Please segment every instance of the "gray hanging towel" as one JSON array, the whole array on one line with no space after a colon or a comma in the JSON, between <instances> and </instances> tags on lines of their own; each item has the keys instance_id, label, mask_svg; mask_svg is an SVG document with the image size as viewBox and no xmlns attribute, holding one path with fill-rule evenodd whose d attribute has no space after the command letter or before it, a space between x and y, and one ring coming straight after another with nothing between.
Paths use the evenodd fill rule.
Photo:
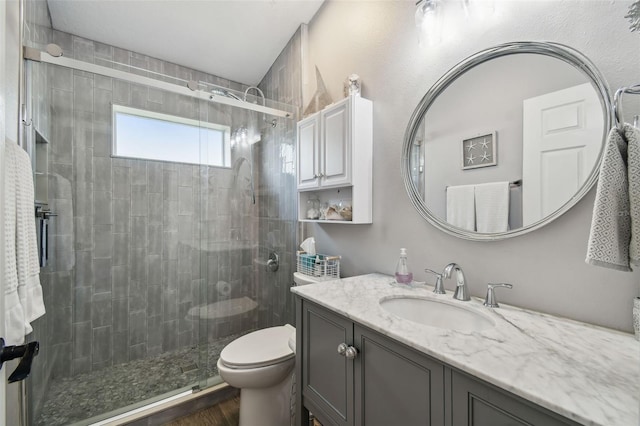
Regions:
<instances>
[{"instance_id":1,"label":"gray hanging towel","mask_svg":"<svg viewBox=\"0 0 640 426\"><path fill-rule=\"evenodd\" d=\"M594 205L586 262L593 265L624 271L631 271L630 263L639 264L640 257L640 130L626 123L621 131L615 128L610 131L602 160Z\"/></svg>"},{"instance_id":2,"label":"gray hanging towel","mask_svg":"<svg viewBox=\"0 0 640 426\"><path fill-rule=\"evenodd\" d=\"M628 175L631 227L631 237L629 249L629 253L630 263L634 265L640 265L640 129L629 124L625 124L624 133L628 146Z\"/></svg>"}]
</instances>

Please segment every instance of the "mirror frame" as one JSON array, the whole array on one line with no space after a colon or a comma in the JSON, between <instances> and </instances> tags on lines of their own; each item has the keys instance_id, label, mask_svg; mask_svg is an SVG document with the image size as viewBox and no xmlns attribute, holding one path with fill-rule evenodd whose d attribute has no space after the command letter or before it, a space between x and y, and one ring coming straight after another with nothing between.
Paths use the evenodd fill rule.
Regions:
<instances>
[{"instance_id":1,"label":"mirror frame","mask_svg":"<svg viewBox=\"0 0 640 426\"><path fill-rule=\"evenodd\" d=\"M409 121L403 141L401 171L406 190L413 205L422 217L434 226L448 234L468 240L481 241L495 241L522 235L538 229L551 222L566 212L588 193L597 181L599 170L607 135L612 125L612 114L609 87L603 75L589 59L577 50L562 44L550 42L523 41L502 44L477 52L458 63L437 80L418 104ZM523 53L545 55L564 61L581 71L599 94L605 118L601 147L596 161L589 175L577 193L560 208L543 219L518 229L496 233L478 233L453 226L433 214L427 207L411 177L410 157L413 140L427 111L439 95L460 76L474 67L492 59L504 56Z\"/></svg>"}]
</instances>

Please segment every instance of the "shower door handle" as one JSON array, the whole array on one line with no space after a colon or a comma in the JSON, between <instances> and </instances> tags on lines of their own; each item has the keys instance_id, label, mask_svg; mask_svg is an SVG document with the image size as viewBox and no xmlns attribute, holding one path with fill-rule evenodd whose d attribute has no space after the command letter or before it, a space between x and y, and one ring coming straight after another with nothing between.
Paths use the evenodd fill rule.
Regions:
<instances>
[{"instance_id":1,"label":"shower door handle","mask_svg":"<svg viewBox=\"0 0 640 426\"><path fill-rule=\"evenodd\" d=\"M23 345L13 346L5 346L4 338L0 338L0 370L5 362L17 358L21 358L18 366L8 378L8 382L11 383L23 380L29 376L34 357L38 355L39 351L39 343L36 341Z\"/></svg>"}]
</instances>

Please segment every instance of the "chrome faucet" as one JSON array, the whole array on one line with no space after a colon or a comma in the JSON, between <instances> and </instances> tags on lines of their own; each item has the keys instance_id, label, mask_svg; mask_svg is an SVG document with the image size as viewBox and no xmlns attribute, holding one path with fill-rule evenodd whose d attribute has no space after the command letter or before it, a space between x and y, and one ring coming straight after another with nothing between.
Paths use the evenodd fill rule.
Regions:
<instances>
[{"instance_id":1,"label":"chrome faucet","mask_svg":"<svg viewBox=\"0 0 640 426\"><path fill-rule=\"evenodd\" d=\"M506 283L500 283L496 284L490 283L488 285L487 294L483 305L487 307L494 308L498 308L499 306L496 298L494 289L497 287L504 287L510 289L514 287L510 284Z\"/></svg>"},{"instance_id":2,"label":"chrome faucet","mask_svg":"<svg viewBox=\"0 0 640 426\"><path fill-rule=\"evenodd\" d=\"M433 293L438 294L446 294L446 292L444 288L442 280L443 276L443 274L437 273L437 272L430 269L425 269L425 272L433 274L436 276L436 282L434 288Z\"/></svg>"},{"instance_id":3,"label":"chrome faucet","mask_svg":"<svg viewBox=\"0 0 640 426\"><path fill-rule=\"evenodd\" d=\"M469 301L470 297L464 274L462 269L459 264L453 263L449 263L444 269L442 274L444 279L450 278L452 271L456 270L456 279L457 285L454 293L453 298L462 301Z\"/></svg>"}]
</instances>

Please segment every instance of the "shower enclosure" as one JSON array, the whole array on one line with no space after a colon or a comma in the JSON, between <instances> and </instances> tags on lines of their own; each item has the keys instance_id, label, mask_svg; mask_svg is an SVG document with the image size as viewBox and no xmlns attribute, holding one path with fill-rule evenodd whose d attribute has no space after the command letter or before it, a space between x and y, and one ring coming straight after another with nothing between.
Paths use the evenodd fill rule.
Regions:
<instances>
[{"instance_id":1,"label":"shower enclosure","mask_svg":"<svg viewBox=\"0 0 640 426\"><path fill-rule=\"evenodd\" d=\"M34 165L37 201L54 213L48 220L48 258L44 259L41 277L47 314L35 322L30 340L40 340L41 348L27 385L28 423L39 425L88 424L175 394L221 383L215 366L221 349L233 338L259 328L293 322L290 286L295 246L295 198L273 196L284 187L294 186L292 160L295 132L294 120L244 108L242 104L265 105L294 114L292 107L266 100L255 90L245 93L248 87L131 52L50 30L50 39L62 47L65 57L161 82L144 84L133 78L118 78L68 66L27 60L27 100L32 122L27 134ZM212 94L216 102L163 89L167 83ZM266 261L278 254L280 269L268 268Z\"/></svg>"}]
</instances>

